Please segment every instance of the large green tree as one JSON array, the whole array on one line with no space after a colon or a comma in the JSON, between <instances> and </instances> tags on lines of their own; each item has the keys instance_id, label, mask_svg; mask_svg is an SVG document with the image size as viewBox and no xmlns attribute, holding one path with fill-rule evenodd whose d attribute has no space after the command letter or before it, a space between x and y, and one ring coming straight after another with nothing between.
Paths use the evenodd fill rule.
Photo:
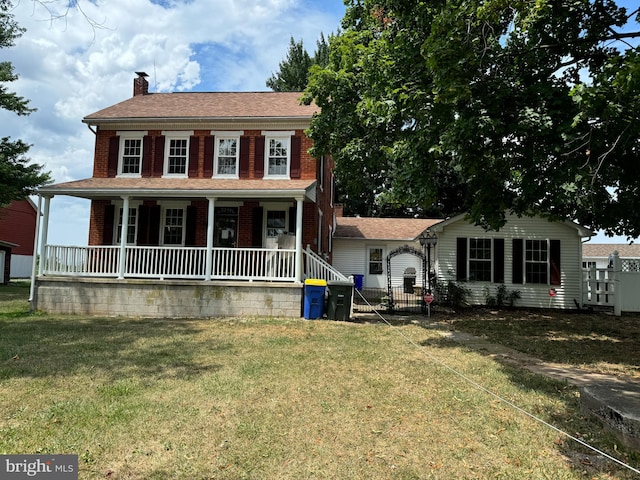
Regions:
<instances>
[{"instance_id":1,"label":"large green tree","mask_svg":"<svg viewBox=\"0 0 640 480\"><path fill-rule=\"evenodd\" d=\"M307 86L311 65L317 65L323 67L327 66L329 61L329 45L325 38L322 32L320 38L317 42L317 48L312 57L305 48L302 40L296 42L292 36L290 39L290 45L285 59L280 62L278 72L272 74L270 78L266 80L266 85L274 91L298 91L302 92Z\"/></svg>"},{"instance_id":2,"label":"large green tree","mask_svg":"<svg viewBox=\"0 0 640 480\"><path fill-rule=\"evenodd\" d=\"M337 163L337 180L348 202L361 195L360 189L372 190L368 200L378 211L388 206L408 205L423 215L468 213L473 221L488 228L502 227L506 212L575 219L585 225L617 234L640 236L640 76L639 48L627 42L639 35L632 28L639 12L629 12L609 0L429 0L348 0L341 33L332 39L329 65L325 68L313 67L305 100L314 100L323 110L313 121L310 131L316 154L332 153Z\"/></svg>"},{"instance_id":3,"label":"large green tree","mask_svg":"<svg viewBox=\"0 0 640 480\"><path fill-rule=\"evenodd\" d=\"M12 200L24 198L34 192L36 188L50 181L49 173L43 173L43 166L31 163L26 156L30 146L21 140L12 141L10 137L4 135L0 140L0 207L8 205ZM7 83L15 81L18 77L14 72L13 65L7 61L2 61L0 65L0 108L13 112L20 116L28 115L35 110L29 107L29 101L8 90ZM10 12L11 4L8 0L0 0L0 48L13 47L15 39L22 35L24 30L19 27Z\"/></svg>"}]
</instances>

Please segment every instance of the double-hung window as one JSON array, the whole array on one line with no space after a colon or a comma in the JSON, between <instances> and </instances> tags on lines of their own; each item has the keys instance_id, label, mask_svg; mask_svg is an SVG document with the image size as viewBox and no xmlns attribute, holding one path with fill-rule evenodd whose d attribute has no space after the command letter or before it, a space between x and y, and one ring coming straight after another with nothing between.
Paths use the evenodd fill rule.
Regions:
<instances>
[{"instance_id":1,"label":"double-hung window","mask_svg":"<svg viewBox=\"0 0 640 480\"><path fill-rule=\"evenodd\" d=\"M488 238L469 238L469 280L476 281L483 281L492 282L492 241Z\"/></svg>"},{"instance_id":2,"label":"double-hung window","mask_svg":"<svg viewBox=\"0 0 640 480\"><path fill-rule=\"evenodd\" d=\"M118 164L118 176L129 176L140 177L141 173L142 165L143 146L142 135L138 133L132 134L124 134L120 133L120 152Z\"/></svg>"},{"instance_id":3,"label":"double-hung window","mask_svg":"<svg viewBox=\"0 0 640 480\"><path fill-rule=\"evenodd\" d=\"M138 210L134 207L130 207L128 216L127 221L127 225L126 244L131 245L135 245L136 242ZM121 207L117 209L118 215L115 239L116 239L116 244L120 244L121 240L122 233L123 227L123 210L125 210Z\"/></svg>"},{"instance_id":4,"label":"double-hung window","mask_svg":"<svg viewBox=\"0 0 640 480\"><path fill-rule=\"evenodd\" d=\"M164 209L162 239L163 245L184 245L185 239L185 208L180 208L168 207Z\"/></svg>"},{"instance_id":5,"label":"double-hung window","mask_svg":"<svg viewBox=\"0 0 640 480\"><path fill-rule=\"evenodd\" d=\"M166 138L165 149L165 156L164 175L169 176L187 176L189 156L189 139L192 132L171 132L165 134Z\"/></svg>"},{"instance_id":6,"label":"double-hung window","mask_svg":"<svg viewBox=\"0 0 640 480\"><path fill-rule=\"evenodd\" d=\"M543 284L547 284L548 282L549 261L548 242L547 240L526 240L525 245L525 279L526 283Z\"/></svg>"},{"instance_id":7,"label":"double-hung window","mask_svg":"<svg viewBox=\"0 0 640 480\"><path fill-rule=\"evenodd\" d=\"M369 252L368 265L369 263L368 273L371 275L381 275L383 272L383 249L376 247L370 247Z\"/></svg>"},{"instance_id":8,"label":"double-hung window","mask_svg":"<svg viewBox=\"0 0 640 480\"><path fill-rule=\"evenodd\" d=\"M239 136L232 136L216 135L215 140L215 176L238 178L238 171L240 144Z\"/></svg>"},{"instance_id":9,"label":"double-hung window","mask_svg":"<svg viewBox=\"0 0 640 480\"><path fill-rule=\"evenodd\" d=\"M265 176L275 178L289 178L290 174L291 154L291 137L296 132L262 132L265 136Z\"/></svg>"}]
</instances>

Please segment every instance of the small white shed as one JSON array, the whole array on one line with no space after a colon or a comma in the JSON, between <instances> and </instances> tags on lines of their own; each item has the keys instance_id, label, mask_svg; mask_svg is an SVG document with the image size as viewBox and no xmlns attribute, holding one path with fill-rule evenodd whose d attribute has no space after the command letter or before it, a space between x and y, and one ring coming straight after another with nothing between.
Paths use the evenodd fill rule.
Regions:
<instances>
[{"instance_id":1,"label":"small white shed","mask_svg":"<svg viewBox=\"0 0 640 480\"><path fill-rule=\"evenodd\" d=\"M582 302L582 241L594 235L591 231L570 221L550 221L541 217L526 217L508 216L506 225L498 231L486 231L468 221L463 214L433 225L429 230L438 236L435 267L438 281L446 283L451 280L464 286L470 290L469 303L480 305L486 304L487 292L495 297L497 287L504 284L508 292L519 291L521 296L515 305L525 307L573 309Z\"/></svg>"}]
</instances>

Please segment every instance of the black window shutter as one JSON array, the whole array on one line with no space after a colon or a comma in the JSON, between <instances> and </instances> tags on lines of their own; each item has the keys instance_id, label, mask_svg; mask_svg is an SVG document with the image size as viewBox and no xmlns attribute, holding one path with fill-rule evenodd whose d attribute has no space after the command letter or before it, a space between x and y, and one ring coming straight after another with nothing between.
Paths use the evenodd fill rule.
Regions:
<instances>
[{"instance_id":1,"label":"black window shutter","mask_svg":"<svg viewBox=\"0 0 640 480\"><path fill-rule=\"evenodd\" d=\"M185 246L196 246L196 236L197 214L197 208L194 206L188 206L186 210L186 223L185 242Z\"/></svg>"},{"instance_id":2,"label":"black window shutter","mask_svg":"<svg viewBox=\"0 0 640 480\"><path fill-rule=\"evenodd\" d=\"M214 162L214 147L215 137L210 135L205 137L204 146L204 169L203 174L205 178L210 178L213 176Z\"/></svg>"},{"instance_id":3,"label":"black window shutter","mask_svg":"<svg viewBox=\"0 0 640 480\"><path fill-rule=\"evenodd\" d=\"M104 220L103 241L103 245L113 245L113 239L115 216L115 205L106 205L104 211Z\"/></svg>"},{"instance_id":4,"label":"black window shutter","mask_svg":"<svg viewBox=\"0 0 640 480\"><path fill-rule=\"evenodd\" d=\"M250 137L246 136L243 136L240 138L239 165L238 169L239 173L239 178L249 178L249 174L250 162L249 157L250 141Z\"/></svg>"},{"instance_id":5,"label":"black window shutter","mask_svg":"<svg viewBox=\"0 0 640 480\"><path fill-rule=\"evenodd\" d=\"M153 138L146 134L143 138L143 151L141 171L141 176L146 178L151 177L152 167L152 146Z\"/></svg>"},{"instance_id":6,"label":"black window shutter","mask_svg":"<svg viewBox=\"0 0 640 480\"><path fill-rule=\"evenodd\" d=\"M263 233L263 207L254 207L253 210L252 237L252 247L261 248L263 244L262 245Z\"/></svg>"},{"instance_id":7,"label":"black window shutter","mask_svg":"<svg viewBox=\"0 0 640 480\"><path fill-rule=\"evenodd\" d=\"M164 160L165 140L165 136L157 136L155 142L155 152L153 170L153 176L159 177L163 175L164 167Z\"/></svg>"},{"instance_id":8,"label":"black window shutter","mask_svg":"<svg viewBox=\"0 0 640 480\"><path fill-rule=\"evenodd\" d=\"M189 154L188 177L191 178L196 178L198 175L199 149L199 136L190 136L189 145Z\"/></svg>"},{"instance_id":9,"label":"black window shutter","mask_svg":"<svg viewBox=\"0 0 640 480\"><path fill-rule=\"evenodd\" d=\"M467 281L467 238L463 237L458 237L456 240L456 281Z\"/></svg>"},{"instance_id":10,"label":"black window shutter","mask_svg":"<svg viewBox=\"0 0 640 480\"><path fill-rule=\"evenodd\" d=\"M289 208L289 216L288 229L288 233L293 234L297 233L296 232L296 214L297 208L294 206Z\"/></svg>"},{"instance_id":11,"label":"black window shutter","mask_svg":"<svg viewBox=\"0 0 640 480\"><path fill-rule=\"evenodd\" d=\"M145 246L149 244L148 236L149 220L149 206L141 205L138 209L138 220L137 245Z\"/></svg>"},{"instance_id":12,"label":"black window shutter","mask_svg":"<svg viewBox=\"0 0 640 480\"><path fill-rule=\"evenodd\" d=\"M523 273L523 239L512 239L512 284L524 284Z\"/></svg>"},{"instance_id":13,"label":"black window shutter","mask_svg":"<svg viewBox=\"0 0 640 480\"><path fill-rule=\"evenodd\" d=\"M295 179L299 179L301 176L301 138L297 136L293 136L291 139L291 159L290 174L290 178Z\"/></svg>"},{"instance_id":14,"label":"black window shutter","mask_svg":"<svg viewBox=\"0 0 640 480\"><path fill-rule=\"evenodd\" d=\"M155 246L159 245L160 227L161 208L158 204L153 206L149 207L149 224L148 235L149 245Z\"/></svg>"},{"instance_id":15,"label":"black window shutter","mask_svg":"<svg viewBox=\"0 0 640 480\"><path fill-rule=\"evenodd\" d=\"M264 174L264 166L265 140L265 136L260 136L255 138L255 144L254 167L254 178L263 178Z\"/></svg>"},{"instance_id":16,"label":"black window shutter","mask_svg":"<svg viewBox=\"0 0 640 480\"><path fill-rule=\"evenodd\" d=\"M560 240L550 240L550 285L561 285L561 244Z\"/></svg>"},{"instance_id":17,"label":"black window shutter","mask_svg":"<svg viewBox=\"0 0 640 480\"><path fill-rule=\"evenodd\" d=\"M504 239L500 238L495 238L493 242L494 242L493 279L494 283L504 283Z\"/></svg>"},{"instance_id":18,"label":"black window shutter","mask_svg":"<svg viewBox=\"0 0 640 480\"><path fill-rule=\"evenodd\" d=\"M119 144L119 136L113 136L109 138L108 158L107 169L107 177L116 177L118 170Z\"/></svg>"}]
</instances>

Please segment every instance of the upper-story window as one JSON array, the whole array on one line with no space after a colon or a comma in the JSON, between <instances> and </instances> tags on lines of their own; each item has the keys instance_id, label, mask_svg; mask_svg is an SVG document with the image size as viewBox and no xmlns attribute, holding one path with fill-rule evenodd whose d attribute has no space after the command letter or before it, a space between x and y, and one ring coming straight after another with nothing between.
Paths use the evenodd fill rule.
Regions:
<instances>
[{"instance_id":1,"label":"upper-story window","mask_svg":"<svg viewBox=\"0 0 640 480\"><path fill-rule=\"evenodd\" d=\"M291 137L296 132L262 132L265 137L265 176L275 178L289 178L291 163Z\"/></svg>"},{"instance_id":2,"label":"upper-story window","mask_svg":"<svg viewBox=\"0 0 640 480\"><path fill-rule=\"evenodd\" d=\"M118 176L133 176L137 177L141 176L143 148L143 135L139 133L120 133L120 143L118 163Z\"/></svg>"},{"instance_id":3,"label":"upper-story window","mask_svg":"<svg viewBox=\"0 0 640 480\"><path fill-rule=\"evenodd\" d=\"M215 139L215 153L214 151L215 176L238 177L240 145L240 134L216 134Z\"/></svg>"},{"instance_id":4,"label":"upper-story window","mask_svg":"<svg viewBox=\"0 0 640 480\"><path fill-rule=\"evenodd\" d=\"M175 176L187 176L189 156L189 139L193 132L169 132L164 133L166 137L165 152L164 175Z\"/></svg>"}]
</instances>

